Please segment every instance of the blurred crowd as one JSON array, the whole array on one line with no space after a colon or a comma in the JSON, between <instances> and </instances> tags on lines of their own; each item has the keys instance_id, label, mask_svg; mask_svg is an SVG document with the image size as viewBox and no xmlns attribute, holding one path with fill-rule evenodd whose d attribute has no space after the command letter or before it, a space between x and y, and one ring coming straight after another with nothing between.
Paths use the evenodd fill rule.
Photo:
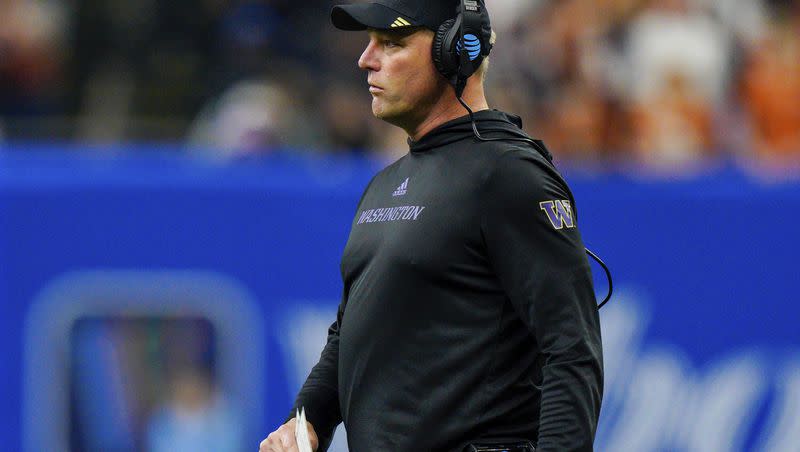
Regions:
<instances>
[{"instance_id":1,"label":"blurred crowd","mask_svg":"<svg viewBox=\"0 0 800 452\"><path fill-rule=\"evenodd\" d=\"M292 148L321 152L376 153L391 159L407 150L404 132L372 119L365 75L355 66L367 35L337 31L329 24L328 12L337 1L245 0L0 0L0 139L97 142L187 142L194 151L226 156L250 155ZM670 168L718 157L745 156L778 161L800 159L800 1L788 0L486 0L498 36L487 80L490 106L521 115L527 132L545 140L560 160L585 162L633 161Z\"/></svg>"}]
</instances>

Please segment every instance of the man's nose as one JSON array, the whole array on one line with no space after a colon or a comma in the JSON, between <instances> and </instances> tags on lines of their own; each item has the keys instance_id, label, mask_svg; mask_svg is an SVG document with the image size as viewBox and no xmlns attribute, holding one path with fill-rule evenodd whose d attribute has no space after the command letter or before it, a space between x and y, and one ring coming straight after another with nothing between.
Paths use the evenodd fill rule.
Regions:
<instances>
[{"instance_id":1,"label":"man's nose","mask_svg":"<svg viewBox=\"0 0 800 452\"><path fill-rule=\"evenodd\" d=\"M358 61L358 65L360 69L365 70L369 70L376 71L380 69L379 62L376 53L377 48L375 40L371 39L362 53Z\"/></svg>"}]
</instances>

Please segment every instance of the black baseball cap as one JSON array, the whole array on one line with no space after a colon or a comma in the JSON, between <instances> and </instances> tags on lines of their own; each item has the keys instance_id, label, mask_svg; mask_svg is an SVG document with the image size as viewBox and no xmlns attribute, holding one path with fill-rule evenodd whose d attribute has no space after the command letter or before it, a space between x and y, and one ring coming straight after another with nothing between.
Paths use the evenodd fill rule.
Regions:
<instances>
[{"instance_id":1,"label":"black baseball cap","mask_svg":"<svg viewBox=\"0 0 800 452\"><path fill-rule=\"evenodd\" d=\"M331 21L336 28L349 31L364 30L368 28L383 30L408 27L423 27L436 31L444 21L456 17L458 4L458 0L380 0L369 2L334 6L331 12Z\"/></svg>"}]
</instances>

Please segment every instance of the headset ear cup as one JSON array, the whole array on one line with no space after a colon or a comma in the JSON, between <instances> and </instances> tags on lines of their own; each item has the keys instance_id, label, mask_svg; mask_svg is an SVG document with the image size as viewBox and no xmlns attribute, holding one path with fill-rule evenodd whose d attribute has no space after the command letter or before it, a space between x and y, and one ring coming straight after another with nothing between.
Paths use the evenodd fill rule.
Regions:
<instances>
[{"instance_id":1,"label":"headset ear cup","mask_svg":"<svg viewBox=\"0 0 800 452\"><path fill-rule=\"evenodd\" d=\"M455 19L449 19L441 24L436 33L432 45L432 58L435 66L441 75L450 80L455 76L458 69L457 59L450 47L452 47L452 34L451 32L456 21Z\"/></svg>"}]
</instances>

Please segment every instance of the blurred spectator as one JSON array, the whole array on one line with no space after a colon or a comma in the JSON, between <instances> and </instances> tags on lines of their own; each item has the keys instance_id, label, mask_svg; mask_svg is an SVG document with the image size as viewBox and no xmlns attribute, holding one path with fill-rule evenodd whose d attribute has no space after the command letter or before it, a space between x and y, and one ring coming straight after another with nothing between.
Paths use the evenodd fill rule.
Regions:
<instances>
[{"instance_id":1,"label":"blurred spectator","mask_svg":"<svg viewBox=\"0 0 800 452\"><path fill-rule=\"evenodd\" d=\"M545 124L551 148L559 151L560 160L581 161L588 161L596 159L600 154L606 145L605 128L607 121L606 105L597 90L592 89L584 81L577 81L566 86L555 100L554 111L550 124Z\"/></svg>"},{"instance_id":2,"label":"blurred spectator","mask_svg":"<svg viewBox=\"0 0 800 452\"><path fill-rule=\"evenodd\" d=\"M15 118L60 113L63 92L64 60L68 57L70 49L66 38L69 26L66 5L58 1L14 0L5 0L0 3L0 77L0 116Z\"/></svg>"},{"instance_id":3,"label":"blurred spectator","mask_svg":"<svg viewBox=\"0 0 800 452\"><path fill-rule=\"evenodd\" d=\"M683 72L676 71L668 75L664 82L648 101L639 101L632 108L634 147L637 159L641 162L661 166L690 163L710 152L712 148L712 112L708 100L695 89Z\"/></svg>"},{"instance_id":4,"label":"blurred spectator","mask_svg":"<svg viewBox=\"0 0 800 452\"><path fill-rule=\"evenodd\" d=\"M749 54L741 88L743 101L752 121L756 153L763 156L785 157L791 155L800 156L800 19L796 17L791 21L778 23L770 29Z\"/></svg>"},{"instance_id":5,"label":"blurred spectator","mask_svg":"<svg viewBox=\"0 0 800 452\"><path fill-rule=\"evenodd\" d=\"M301 109L302 103L295 103L287 90L278 82L250 80L237 83L205 107L191 126L188 138L189 144L199 152L221 157L238 157L268 152L273 149L289 146L303 147L317 145L319 132L312 127L319 122L309 120Z\"/></svg>"},{"instance_id":6,"label":"blurred spectator","mask_svg":"<svg viewBox=\"0 0 800 452\"><path fill-rule=\"evenodd\" d=\"M174 376L170 386L170 395L168 401L156 410L149 420L147 428L146 452L188 452L204 450L219 452L238 452L245 450L243 442L243 433L233 413L227 406L221 395L217 392L209 378L196 370L186 369L179 372Z\"/></svg>"},{"instance_id":7,"label":"blurred spectator","mask_svg":"<svg viewBox=\"0 0 800 452\"><path fill-rule=\"evenodd\" d=\"M647 102L660 97L665 87L673 83L675 72L680 74L688 88L709 102L718 102L725 93L730 77L730 67L731 51L729 35L723 27L702 11L690 8L687 0L652 0L648 9L631 24L628 48L629 79L630 89L628 93L636 102Z\"/></svg>"},{"instance_id":8,"label":"blurred spectator","mask_svg":"<svg viewBox=\"0 0 800 452\"><path fill-rule=\"evenodd\" d=\"M628 91L623 93L630 107L633 136L633 150L638 161L665 166L690 163L709 154L715 147L713 129L713 112L717 106L722 105L731 77L732 44L728 32L701 9L694 8L685 0L652 0L649 6L631 25L628 41Z\"/></svg>"},{"instance_id":9,"label":"blurred spectator","mask_svg":"<svg viewBox=\"0 0 800 452\"><path fill-rule=\"evenodd\" d=\"M213 379L216 359L216 344L214 328L207 320L200 318L145 318L83 317L74 324L71 337L70 390L70 443L68 449L78 451L138 451L148 442L153 450L200 450L206 447L192 448L178 447L193 444L188 437L207 440L207 446L215 443L199 433L199 428L207 435L214 435L227 446L241 444L241 432ZM209 450L230 450L210 446Z\"/></svg>"}]
</instances>

